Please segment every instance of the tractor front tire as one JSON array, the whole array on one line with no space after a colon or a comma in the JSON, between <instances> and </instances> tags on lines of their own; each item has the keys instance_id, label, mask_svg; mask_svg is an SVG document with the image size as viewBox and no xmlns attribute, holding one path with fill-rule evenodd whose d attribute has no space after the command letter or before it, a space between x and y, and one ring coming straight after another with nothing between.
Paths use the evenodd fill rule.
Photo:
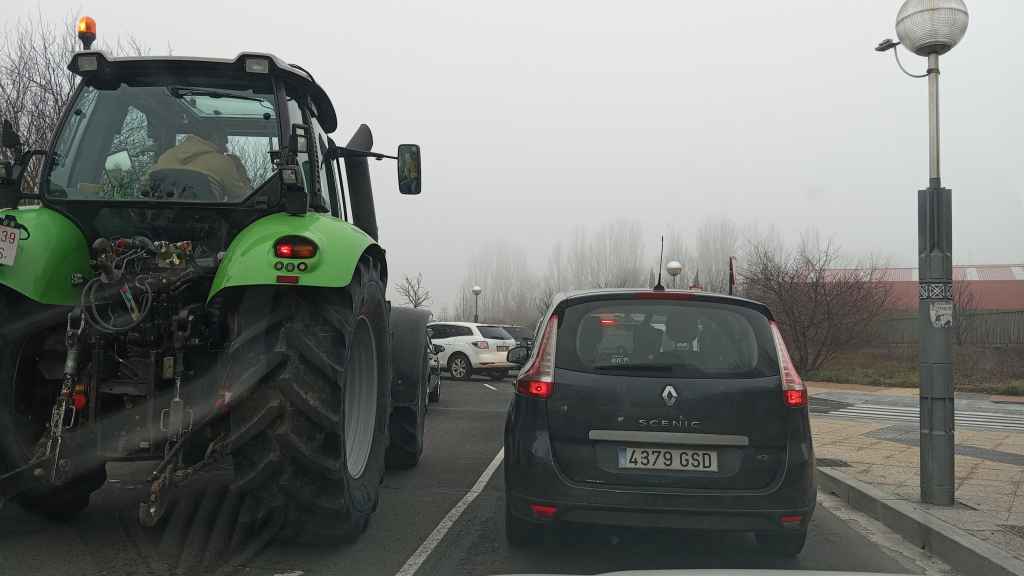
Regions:
<instances>
[{"instance_id":1,"label":"tractor front tire","mask_svg":"<svg viewBox=\"0 0 1024 576\"><path fill-rule=\"evenodd\" d=\"M364 531L378 503L380 485L384 471L390 394L390 359L387 309L380 266L373 259L363 256L347 288L251 287L241 292L228 359L234 396L243 398L231 409L228 447L235 467L235 486L258 502L245 519L256 527L273 526L280 541L337 542L352 539Z\"/></svg>"},{"instance_id":2,"label":"tractor front tire","mask_svg":"<svg viewBox=\"0 0 1024 576\"><path fill-rule=\"evenodd\" d=\"M439 403L441 396L441 380L440 375L436 375L437 380L434 388L429 391L428 398L429 403ZM434 378L433 374L431 378Z\"/></svg>"},{"instance_id":3,"label":"tractor front tire","mask_svg":"<svg viewBox=\"0 0 1024 576\"><path fill-rule=\"evenodd\" d=\"M430 361L426 329L429 313L421 310L405 308L393 308L391 314L391 326L394 336L392 343L393 348L392 365L396 380L392 393L392 411L390 417L390 442L387 452L387 468L392 469L409 469L417 466L423 452L428 389L430 384Z\"/></svg>"}]
</instances>

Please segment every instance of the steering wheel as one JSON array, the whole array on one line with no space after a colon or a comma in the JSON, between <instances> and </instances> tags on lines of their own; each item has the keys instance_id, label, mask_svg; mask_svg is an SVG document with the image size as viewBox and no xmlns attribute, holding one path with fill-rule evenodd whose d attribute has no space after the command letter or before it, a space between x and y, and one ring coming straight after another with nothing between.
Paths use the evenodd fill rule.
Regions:
<instances>
[{"instance_id":1,"label":"steering wheel","mask_svg":"<svg viewBox=\"0 0 1024 576\"><path fill-rule=\"evenodd\" d=\"M157 199L161 199L209 202L221 202L224 196L222 187L217 179L210 176L205 173L188 169L166 168L151 171L147 176L148 182L142 191L142 195Z\"/></svg>"}]
</instances>

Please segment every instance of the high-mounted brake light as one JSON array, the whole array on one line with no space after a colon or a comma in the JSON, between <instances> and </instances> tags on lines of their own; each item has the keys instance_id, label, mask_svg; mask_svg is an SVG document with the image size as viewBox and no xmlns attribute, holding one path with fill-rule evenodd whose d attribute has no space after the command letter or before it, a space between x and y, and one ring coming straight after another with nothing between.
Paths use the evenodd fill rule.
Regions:
<instances>
[{"instance_id":1,"label":"high-mounted brake light","mask_svg":"<svg viewBox=\"0 0 1024 576\"><path fill-rule=\"evenodd\" d=\"M275 254L278 258L299 259L307 259L312 258L317 254L318 248L313 241L302 237L292 236L279 239L275 244Z\"/></svg>"},{"instance_id":2,"label":"high-mounted brake light","mask_svg":"<svg viewBox=\"0 0 1024 576\"><path fill-rule=\"evenodd\" d=\"M617 325L617 320L613 318L599 318L599 324L603 327L612 327Z\"/></svg>"},{"instance_id":3,"label":"high-mounted brake light","mask_svg":"<svg viewBox=\"0 0 1024 576\"><path fill-rule=\"evenodd\" d=\"M772 321L770 325L778 356L782 381L783 397L785 405L791 407L802 407L807 405L807 391L792 361L777 323Z\"/></svg>"},{"instance_id":4,"label":"high-mounted brake light","mask_svg":"<svg viewBox=\"0 0 1024 576\"><path fill-rule=\"evenodd\" d=\"M685 292L654 291L656 292L638 292L633 295L634 299L649 300L690 300L693 296L691 293Z\"/></svg>"},{"instance_id":5,"label":"high-mounted brake light","mask_svg":"<svg viewBox=\"0 0 1024 576\"><path fill-rule=\"evenodd\" d=\"M550 397L553 391L553 379L555 352L555 343L557 336L558 316L552 315L548 320L532 363L521 373L516 382L516 392L528 396L545 399Z\"/></svg>"}]
</instances>

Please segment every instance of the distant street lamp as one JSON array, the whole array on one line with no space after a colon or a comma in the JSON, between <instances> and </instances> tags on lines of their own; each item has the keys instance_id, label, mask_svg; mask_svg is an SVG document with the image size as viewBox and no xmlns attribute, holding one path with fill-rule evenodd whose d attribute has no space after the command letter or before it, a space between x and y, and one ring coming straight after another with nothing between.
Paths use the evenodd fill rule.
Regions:
<instances>
[{"instance_id":1,"label":"distant street lamp","mask_svg":"<svg viewBox=\"0 0 1024 576\"><path fill-rule=\"evenodd\" d=\"M677 277L682 273L683 267L679 261L673 260L666 265L666 269L669 274L672 278L672 287L676 288Z\"/></svg>"},{"instance_id":2,"label":"distant street lamp","mask_svg":"<svg viewBox=\"0 0 1024 576\"><path fill-rule=\"evenodd\" d=\"M474 317L474 323L479 323L478 310L478 305L479 297L482 292L482 288L478 285L474 285L472 288L472 292L475 296Z\"/></svg>"},{"instance_id":3,"label":"distant street lamp","mask_svg":"<svg viewBox=\"0 0 1024 576\"><path fill-rule=\"evenodd\" d=\"M953 304L952 299L952 243L951 190L942 187L940 176L938 81L939 75L939 56L956 46L965 34L970 18L963 0L906 0L898 13L895 27L900 42L886 39L875 48L880 52L893 50L897 63L906 74L916 78L927 77L929 100L929 187L918 192L919 310L918 331L920 343L920 487L922 502L950 506L954 504L955 481L954 458L954 409L952 355ZM900 63L896 46L900 44L918 56L927 57L927 72L922 75L911 74Z\"/></svg>"}]
</instances>

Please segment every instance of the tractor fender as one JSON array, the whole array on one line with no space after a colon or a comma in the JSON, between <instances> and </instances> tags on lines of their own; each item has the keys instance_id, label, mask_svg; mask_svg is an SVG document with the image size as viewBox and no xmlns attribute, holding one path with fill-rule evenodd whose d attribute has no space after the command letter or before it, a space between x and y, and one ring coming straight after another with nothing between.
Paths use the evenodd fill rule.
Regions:
<instances>
[{"instance_id":1,"label":"tractor fender","mask_svg":"<svg viewBox=\"0 0 1024 576\"><path fill-rule=\"evenodd\" d=\"M427 324L432 313L428 310L423 308L392 307L390 317L390 329L392 336L392 371L393 377L391 395L393 407L406 406L415 407L417 402L424 402L425 388L428 384L427 375L422 372L427 356Z\"/></svg>"},{"instance_id":2,"label":"tractor fender","mask_svg":"<svg viewBox=\"0 0 1024 576\"><path fill-rule=\"evenodd\" d=\"M83 280L94 276L89 264L90 256L86 238L82 231L68 218L59 212L42 206L32 206L20 208L0 210L0 221L9 216L13 217L21 231L21 237L17 246L14 266L0 266L0 285L6 286L32 300L43 304L58 305L75 305L79 303L81 294L81 282L76 286L72 280L75 275L80 275Z\"/></svg>"},{"instance_id":3,"label":"tractor fender","mask_svg":"<svg viewBox=\"0 0 1024 576\"><path fill-rule=\"evenodd\" d=\"M383 270L383 251L371 237L350 223L323 214L309 213L300 216L276 213L256 220L243 229L231 242L218 269L208 296L208 301L226 288L261 285L294 285L332 288L348 286L361 256L367 252L381 261ZM274 246L277 240L286 236L301 236L313 241L319 247L314 257L306 259L276 258ZM305 265L303 270L298 269L300 263Z\"/></svg>"}]
</instances>

